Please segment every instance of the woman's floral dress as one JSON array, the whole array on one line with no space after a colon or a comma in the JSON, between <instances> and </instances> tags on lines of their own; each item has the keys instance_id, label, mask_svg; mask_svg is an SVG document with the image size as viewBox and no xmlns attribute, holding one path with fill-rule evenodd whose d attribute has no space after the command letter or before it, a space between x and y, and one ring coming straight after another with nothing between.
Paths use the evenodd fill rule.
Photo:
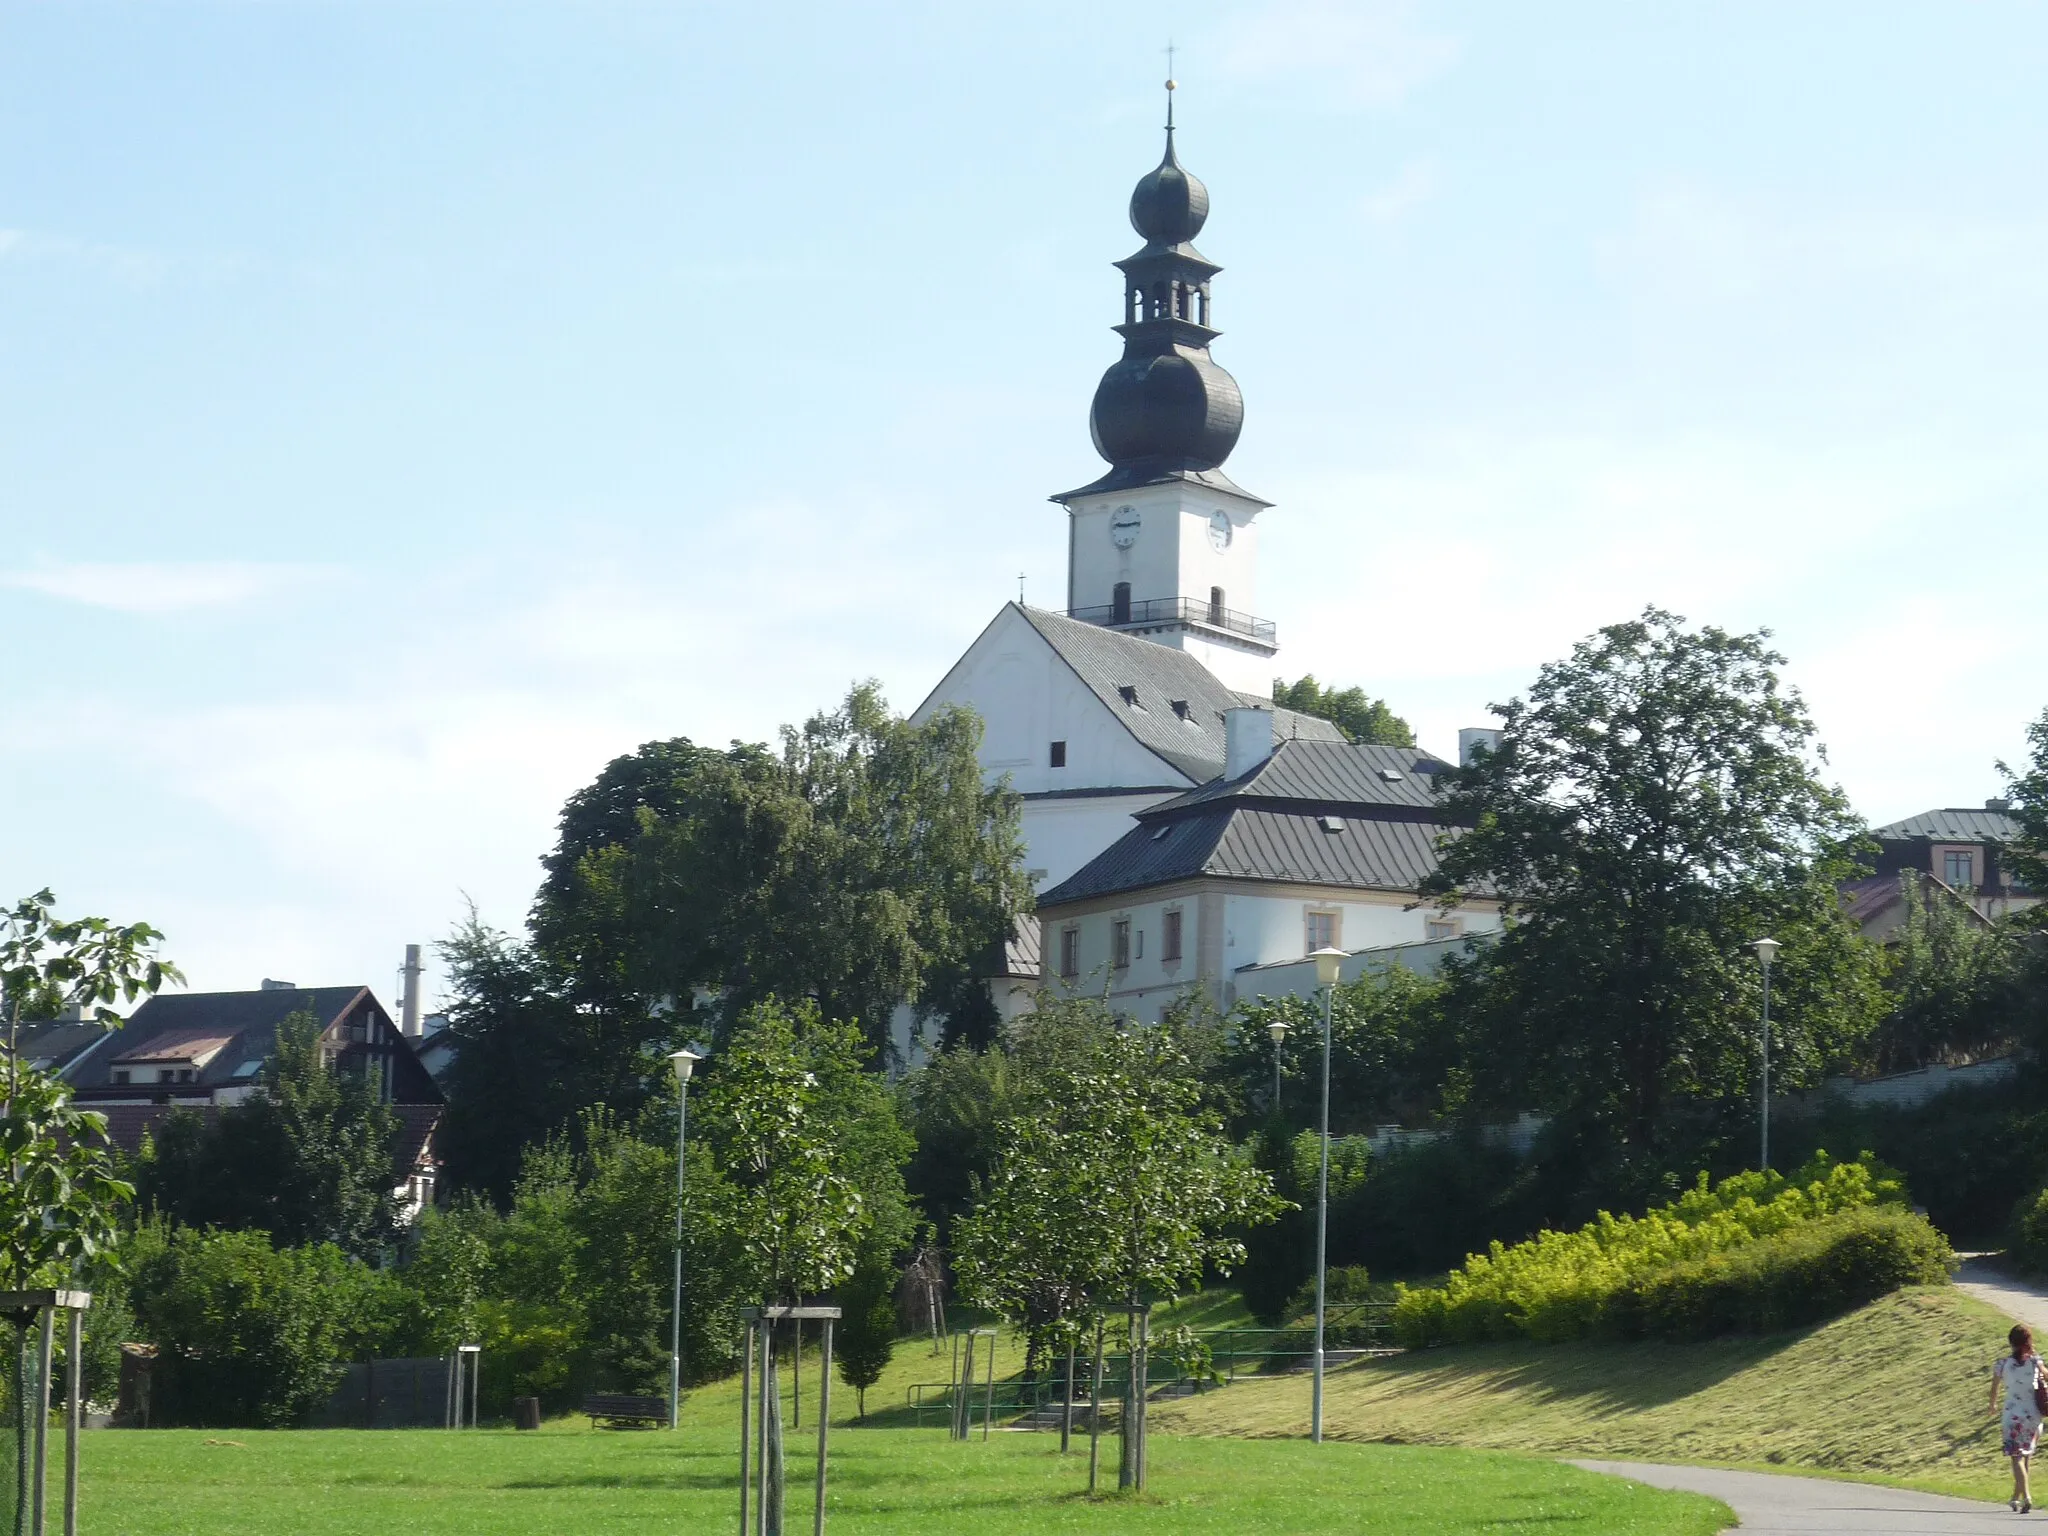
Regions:
<instances>
[{"instance_id":1,"label":"woman's floral dress","mask_svg":"<svg viewBox=\"0 0 2048 1536\"><path fill-rule=\"evenodd\" d=\"M2025 1359L2015 1360L2010 1355L2000 1358L1993 1372L2004 1389L2001 1416L2003 1455L2029 1457L2034 1453L2042 1426L2042 1416L2035 1399L2035 1387L2041 1382L2043 1367L2038 1355L2029 1354Z\"/></svg>"}]
</instances>

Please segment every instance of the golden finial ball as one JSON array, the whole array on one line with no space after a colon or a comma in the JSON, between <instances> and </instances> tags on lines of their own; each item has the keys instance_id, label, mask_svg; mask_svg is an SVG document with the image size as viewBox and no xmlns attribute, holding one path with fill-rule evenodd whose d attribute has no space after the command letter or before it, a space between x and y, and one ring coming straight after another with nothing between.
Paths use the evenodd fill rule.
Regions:
<instances>
[{"instance_id":1,"label":"golden finial ball","mask_svg":"<svg viewBox=\"0 0 2048 1536\"><path fill-rule=\"evenodd\" d=\"M1176 82L1170 78L1165 83L1165 87L1168 91L1172 91L1176 89Z\"/></svg>"}]
</instances>

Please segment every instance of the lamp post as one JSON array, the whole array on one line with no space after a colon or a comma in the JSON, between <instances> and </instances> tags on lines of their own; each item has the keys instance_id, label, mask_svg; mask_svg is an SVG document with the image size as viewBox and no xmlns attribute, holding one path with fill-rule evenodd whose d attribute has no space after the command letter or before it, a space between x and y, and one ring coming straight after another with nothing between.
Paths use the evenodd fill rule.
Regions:
<instances>
[{"instance_id":1,"label":"lamp post","mask_svg":"<svg viewBox=\"0 0 2048 1536\"><path fill-rule=\"evenodd\" d=\"M687 1121L687 1088L695 1064L703 1058L686 1048L668 1055L678 1086L678 1168L674 1244L670 1381L669 1386L669 1418L671 1431L677 1427L680 1396L680 1344L683 1276L684 1169Z\"/></svg>"},{"instance_id":2,"label":"lamp post","mask_svg":"<svg viewBox=\"0 0 2048 1536\"><path fill-rule=\"evenodd\" d=\"M1283 1021L1276 1019L1268 1025L1268 1034L1273 1046L1274 1087L1273 1094L1273 1111L1276 1117L1280 1114L1282 1086L1282 1050L1285 1040L1290 1032L1290 1026Z\"/></svg>"},{"instance_id":3,"label":"lamp post","mask_svg":"<svg viewBox=\"0 0 2048 1536\"><path fill-rule=\"evenodd\" d=\"M1315 1336L1314 1341L1311 1440L1318 1444L1322 1442L1325 1359L1327 1191L1330 1144L1329 1129L1332 1023L1334 989L1346 951L1326 946L1311 954L1324 997L1319 1133L1320 1147L1317 1207Z\"/></svg>"},{"instance_id":4,"label":"lamp post","mask_svg":"<svg viewBox=\"0 0 2048 1536\"><path fill-rule=\"evenodd\" d=\"M1760 1171L1768 1171L1770 1164L1769 1134L1770 1006L1771 967L1775 956L1782 946L1773 938L1765 937L1752 942L1762 969L1760 1132Z\"/></svg>"}]
</instances>

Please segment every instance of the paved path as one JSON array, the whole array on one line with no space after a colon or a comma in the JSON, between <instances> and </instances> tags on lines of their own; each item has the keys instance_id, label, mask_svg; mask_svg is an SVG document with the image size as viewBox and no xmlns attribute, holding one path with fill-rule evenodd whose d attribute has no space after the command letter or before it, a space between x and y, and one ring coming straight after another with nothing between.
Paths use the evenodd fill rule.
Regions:
<instances>
[{"instance_id":1,"label":"paved path","mask_svg":"<svg viewBox=\"0 0 2048 1536\"><path fill-rule=\"evenodd\" d=\"M1955 1281L1958 1288L1984 1301L2034 1330L2039 1340L2048 1342L2048 1290L2039 1285L2019 1278L2001 1266L1995 1255L1973 1255L1966 1258L1957 1270Z\"/></svg>"},{"instance_id":2,"label":"paved path","mask_svg":"<svg viewBox=\"0 0 2048 1536\"><path fill-rule=\"evenodd\" d=\"M2048 1531L2048 1512L2022 1518L2000 1505L1858 1483L1720 1469L1581 1459L1573 1463L1588 1470L1631 1478L1657 1487L1697 1492L1719 1499L1737 1512L1740 1536L1936 1536L1985 1536L1993 1532L2011 1536L2037 1525Z\"/></svg>"}]
</instances>

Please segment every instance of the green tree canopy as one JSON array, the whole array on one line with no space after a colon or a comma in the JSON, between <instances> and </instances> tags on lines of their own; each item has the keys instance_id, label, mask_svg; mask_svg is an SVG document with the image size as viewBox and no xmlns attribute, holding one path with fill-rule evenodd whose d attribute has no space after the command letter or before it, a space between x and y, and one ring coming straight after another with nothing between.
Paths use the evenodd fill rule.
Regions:
<instances>
[{"instance_id":1,"label":"green tree canopy","mask_svg":"<svg viewBox=\"0 0 2048 1536\"><path fill-rule=\"evenodd\" d=\"M1756 1067L1760 980L1750 941L1771 934L1784 944L1773 978L1773 1061L1778 1080L1797 1085L1853 1051L1881 1012L1880 960L1840 913L1836 882L1854 873L1860 826L1841 793L1818 776L1811 722L1798 695L1783 688L1765 635L1734 635L1650 609L1640 619L1606 627L1542 670L1528 696L1494 708L1503 721L1500 747L1447 777L1446 813L1470 831L1446 844L1430 889L1452 902L1468 892L1503 893L1515 919L1482 961L1457 969L1470 1036L1464 1048L1478 1086L1506 1108L1546 1108L1602 1127L1631 1159L1651 1156L1677 1108L1748 1092Z\"/></svg>"},{"instance_id":2,"label":"green tree canopy","mask_svg":"<svg viewBox=\"0 0 2048 1536\"><path fill-rule=\"evenodd\" d=\"M892 1011L905 1002L931 1013L957 999L1030 900L1013 793L985 785L976 755L981 723L970 711L948 708L918 726L892 715L872 684L855 688L840 707L783 732L780 753L748 744L715 753L683 741L655 744L608 767L598 784L571 801L533 920L536 944L599 1003L630 997L703 1001L723 1033L749 1006L771 996L811 999L827 1017L854 1021L877 1049L887 1049Z\"/></svg>"},{"instance_id":3,"label":"green tree canopy","mask_svg":"<svg viewBox=\"0 0 2048 1536\"><path fill-rule=\"evenodd\" d=\"M2010 811L2021 827L2018 838L2004 852L2015 878L2039 895L2048 896L2048 708L2026 728L2030 754L2017 772L2002 762L1998 766L2006 780ZM2027 921L2036 926L2048 925L2048 901L2028 910Z\"/></svg>"},{"instance_id":4,"label":"green tree canopy","mask_svg":"<svg viewBox=\"0 0 2048 1536\"><path fill-rule=\"evenodd\" d=\"M1371 698L1357 685L1343 690L1323 687L1310 673L1292 683L1276 678L1273 685L1274 704L1334 722L1353 742L1404 747L1415 746L1413 731L1407 722L1393 713L1385 701Z\"/></svg>"}]
</instances>

